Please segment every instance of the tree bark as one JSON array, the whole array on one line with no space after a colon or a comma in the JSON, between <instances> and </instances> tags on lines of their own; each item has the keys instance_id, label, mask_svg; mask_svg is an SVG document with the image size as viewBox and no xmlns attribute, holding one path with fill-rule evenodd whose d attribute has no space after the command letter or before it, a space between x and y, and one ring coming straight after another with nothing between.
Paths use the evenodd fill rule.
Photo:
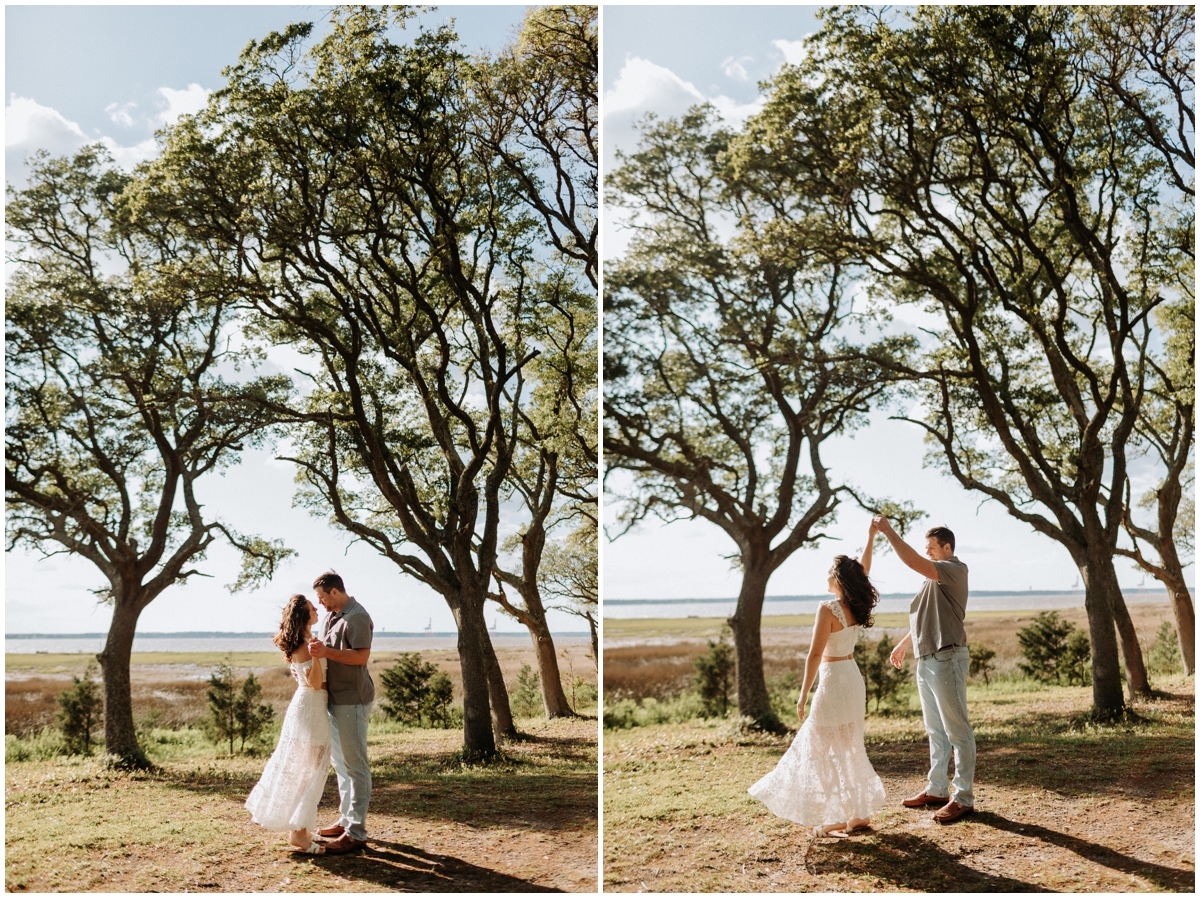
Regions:
<instances>
[{"instance_id":1,"label":"tree bark","mask_svg":"<svg viewBox=\"0 0 1200 898\"><path fill-rule=\"evenodd\" d=\"M1101 548L1091 551L1079 567L1085 587L1085 607L1088 617L1093 680L1093 694L1094 712L1100 716L1116 716L1124 710L1124 700L1119 671L1113 594L1119 595L1119 587L1111 555L1105 555Z\"/></svg>"},{"instance_id":2,"label":"tree bark","mask_svg":"<svg viewBox=\"0 0 1200 898\"><path fill-rule=\"evenodd\" d=\"M543 613L541 619L529 628L538 662L544 708L547 718L572 717L576 716L568 701L563 688L554 643Z\"/></svg>"},{"instance_id":3,"label":"tree bark","mask_svg":"<svg viewBox=\"0 0 1200 898\"><path fill-rule=\"evenodd\" d=\"M1193 600L1185 580L1173 538L1163 538L1157 547L1162 564L1162 575L1158 577L1166 587L1175 615L1182 660L1187 676L1195 673L1195 614ZM1176 509L1170 511L1171 525L1168 529L1164 520L1163 505L1160 499L1159 534L1172 533ZM1176 498L1175 509L1179 505Z\"/></svg>"},{"instance_id":4,"label":"tree bark","mask_svg":"<svg viewBox=\"0 0 1200 898\"><path fill-rule=\"evenodd\" d=\"M1144 660L1137 635L1119 586L1112 594L1114 617L1125 665L1131 699L1139 697L1148 699L1152 695Z\"/></svg>"},{"instance_id":5,"label":"tree bark","mask_svg":"<svg viewBox=\"0 0 1200 898\"><path fill-rule=\"evenodd\" d=\"M741 716L753 718L758 726L765 730L781 734L787 729L773 712L763 670L761 636L761 615L769 573L764 566L746 563L747 559L743 556L746 564L735 613L728 621L733 633L735 649L738 711Z\"/></svg>"},{"instance_id":6,"label":"tree bark","mask_svg":"<svg viewBox=\"0 0 1200 898\"><path fill-rule=\"evenodd\" d=\"M501 743L505 739L515 738L519 735L513 720L507 688L503 676L503 672L500 666L488 633L485 628L484 633L484 657L488 681L488 690L491 701L492 724L497 744Z\"/></svg>"},{"instance_id":7,"label":"tree bark","mask_svg":"<svg viewBox=\"0 0 1200 898\"><path fill-rule=\"evenodd\" d=\"M120 765L142 768L150 766L138 743L132 710L130 674L131 651L140 609L135 598L117 596L114 605L113 617L103 651L96 656L103 672L105 698L104 711L104 736L106 753Z\"/></svg>"},{"instance_id":8,"label":"tree bark","mask_svg":"<svg viewBox=\"0 0 1200 898\"><path fill-rule=\"evenodd\" d=\"M492 726L489 701L490 681L485 660L489 654L493 660L482 607L482 598L463 595L458 603L455 616L458 627L457 644L463 683L464 741L463 753L466 760L488 759L496 755L497 743Z\"/></svg>"}]
</instances>

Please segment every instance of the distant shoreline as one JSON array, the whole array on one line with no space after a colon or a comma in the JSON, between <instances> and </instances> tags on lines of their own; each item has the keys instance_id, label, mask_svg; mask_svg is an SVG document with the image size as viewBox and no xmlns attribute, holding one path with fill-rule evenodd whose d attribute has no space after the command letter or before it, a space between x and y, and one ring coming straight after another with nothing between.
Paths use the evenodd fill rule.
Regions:
<instances>
[{"instance_id":1,"label":"distant shoreline","mask_svg":"<svg viewBox=\"0 0 1200 898\"><path fill-rule=\"evenodd\" d=\"M661 605L674 604L710 604L736 602L737 596L716 598L673 598L603 599L603 605L626 606L649 604ZM1081 589L1071 590L1039 590L1022 591L1006 590L991 591L985 590L971 590L970 597L986 597L997 598L1004 597L1025 598L1039 596L1059 596L1085 598L1085 591ZM765 597L764 603L827 601L828 593L807 595L773 595ZM1165 601L1169 597L1165 589L1126 589L1121 591L1123 596L1160 597ZM915 592L880 593L880 599L896 598L911 599ZM1195 587L1190 588L1194 593Z\"/></svg>"}]
</instances>

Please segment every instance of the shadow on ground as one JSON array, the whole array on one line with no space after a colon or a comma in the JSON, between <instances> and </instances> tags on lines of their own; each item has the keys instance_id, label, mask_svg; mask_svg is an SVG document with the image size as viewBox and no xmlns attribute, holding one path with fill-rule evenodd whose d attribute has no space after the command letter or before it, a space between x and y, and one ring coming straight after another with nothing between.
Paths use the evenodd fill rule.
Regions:
<instances>
[{"instance_id":1,"label":"shadow on ground","mask_svg":"<svg viewBox=\"0 0 1200 898\"><path fill-rule=\"evenodd\" d=\"M1136 859L1120 853L1106 846L1025 822L1016 822L990 812L978 812L971 818L974 823L987 825L1006 832L1020 835L1025 838L1035 838L1073 852L1082 858L1120 872L1139 877L1164 890L1190 892L1195 892L1195 871L1174 868Z\"/></svg>"},{"instance_id":2,"label":"shadow on ground","mask_svg":"<svg viewBox=\"0 0 1200 898\"><path fill-rule=\"evenodd\" d=\"M964 864L958 856L947 851L934 842L909 833L886 832L869 841L816 841L810 847L806 861L807 871L814 875L852 872L856 875L873 878L900 888L932 892L1044 892L1048 890L1035 883L987 873Z\"/></svg>"},{"instance_id":3,"label":"shadow on ground","mask_svg":"<svg viewBox=\"0 0 1200 898\"><path fill-rule=\"evenodd\" d=\"M559 891L516 877L475 865L455 857L430 853L410 845L371 839L367 848L360 852L336 857L295 855L296 863L311 863L347 879L372 883L385 889L424 892L476 893L511 892L548 892Z\"/></svg>"}]
</instances>

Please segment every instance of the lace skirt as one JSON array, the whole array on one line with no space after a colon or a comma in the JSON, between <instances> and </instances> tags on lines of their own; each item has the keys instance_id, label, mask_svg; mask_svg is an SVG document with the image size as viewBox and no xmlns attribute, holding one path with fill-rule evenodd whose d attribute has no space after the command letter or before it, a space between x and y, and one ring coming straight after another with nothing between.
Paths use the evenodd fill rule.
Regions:
<instances>
[{"instance_id":1,"label":"lace skirt","mask_svg":"<svg viewBox=\"0 0 1200 898\"><path fill-rule=\"evenodd\" d=\"M317 807L327 781L331 760L331 729L327 708L327 691L300 686L296 691L286 713L277 746L267 763L261 777L245 803L254 821L268 830L280 832L303 829L315 830L317 821Z\"/></svg>"},{"instance_id":2,"label":"lace skirt","mask_svg":"<svg viewBox=\"0 0 1200 898\"><path fill-rule=\"evenodd\" d=\"M846 822L853 818L867 818L885 804L885 791L865 752L863 729L866 700L864 681L854 661L822 662L810 713L790 747L772 771L748 789L749 793L776 815L807 826Z\"/></svg>"}]
</instances>

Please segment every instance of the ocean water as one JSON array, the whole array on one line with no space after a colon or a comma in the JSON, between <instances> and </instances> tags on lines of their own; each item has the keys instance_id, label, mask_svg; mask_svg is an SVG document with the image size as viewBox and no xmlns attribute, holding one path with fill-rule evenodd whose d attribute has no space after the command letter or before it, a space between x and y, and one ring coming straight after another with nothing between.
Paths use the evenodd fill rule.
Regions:
<instances>
[{"instance_id":1,"label":"ocean water","mask_svg":"<svg viewBox=\"0 0 1200 898\"><path fill-rule=\"evenodd\" d=\"M271 640L272 634L163 634L154 633L134 637L133 652L278 652ZM44 653L96 653L102 650L105 640L104 634L53 635L49 634L5 634L5 650L6 654ZM390 635L376 633L371 647L378 652L407 651L414 652L456 648L457 633L407 634ZM498 648L523 648L532 645L528 633L492 633L492 644ZM589 634L554 634L555 646L590 645Z\"/></svg>"},{"instance_id":2,"label":"ocean water","mask_svg":"<svg viewBox=\"0 0 1200 898\"><path fill-rule=\"evenodd\" d=\"M662 600L606 599L603 604L603 616L610 619L651 618L727 617L736 609L736 598L682 599ZM971 592L968 602L968 611L1025 611L1059 610L1084 606L1084 592L1074 591L1013 593L995 592ZM774 615L814 614L820 602L829 600L829 595L815 596L769 596L764 600L763 616ZM886 594L881 597L876 609L878 613L908 612L913 596L909 594ZM1126 604L1163 603L1168 601L1166 590L1130 590L1123 593Z\"/></svg>"}]
</instances>

